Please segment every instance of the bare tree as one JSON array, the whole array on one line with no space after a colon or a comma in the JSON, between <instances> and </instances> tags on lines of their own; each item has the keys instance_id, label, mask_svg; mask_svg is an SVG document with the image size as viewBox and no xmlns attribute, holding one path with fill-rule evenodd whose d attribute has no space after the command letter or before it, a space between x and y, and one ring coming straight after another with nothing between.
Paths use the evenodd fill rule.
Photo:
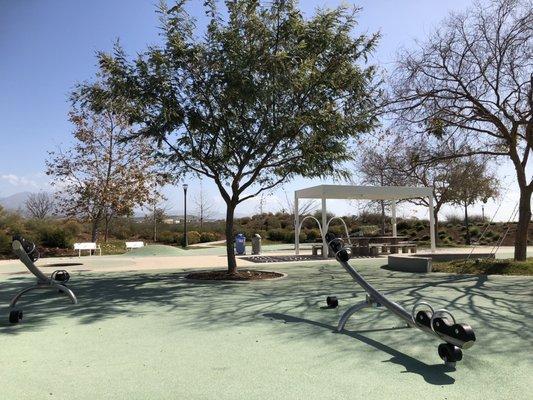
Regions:
<instances>
[{"instance_id":1,"label":"bare tree","mask_svg":"<svg viewBox=\"0 0 533 400\"><path fill-rule=\"evenodd\" d=\"M25 207L28 214L33 218L40 219L44 219L53 213L55 206L55 202L49 194L45 192L39 192L30 194L25 202Z\"/></svg>"},{"instance_id":2,"label":"bare tree","mask_svg":"<svg viewBox=\"0 0 533 400\"><path fill-rule=\"evenodd\" d=\"M358 158L356 167L358 172L357 176L359 183L377 186L386 186L399 184L396 181L394 171L396 164L392 158L392 152L377 152L374 147L365 147L360 153L360 157ZM381 214L381 234L385 236L386 216L386 204L384 200L368 202L371 207L377 204Z\"/></svg>"},{"instance_id":3,"label":"bare tree","mask_svg":"<svg viewBox=\"0 0 533 400\"><path fill-rule=\"evenodd\" d=\"M398 69L393 79L394 109L403 121L439 136L446 140L450 138L460 139L464 143L463 152L453 157L478 154L505 157L511 161L514 167L520 192L518 224L514 255L516 260L525 260L527 247L527 232L531 217L531 197L533 190L533 178L527 174L527 166L533 147L533 2L529 0L492 0L488 4L479 2L471 9L462 14L454 13L415 51L402 53L399 58Z\"/></svg>"},{"instance_id":4,"label":"bare tree","mask_svg":"<svg viewBox=\"0 0 533 400\"><path fill-rule=\"evenodd\" d=\"M470 205L474 194L474 201L479 198L490 198L496 195L496 191L485 190L488 181L492 184L496 179L486 170L486 160L472 157L466 161L460 161L452 157L436 157L435 153L451 155L457 153L458 150L453 142L449 142L447 148L441 142L434 142L424 139L409 143L400 135L392 134L397 138L387 147L383 147L382 153L370 148L366 148L361 152L365 154L360 162L359 169L365 182L390 185L424 186L433 188L433 202L434 206L433 215L435 222L435 237L437 237L439 216L440 211L444 205L456 202L459 198L465 198L465 186L478 189L472 189L468 200ZM405 200L416 205L428 207L430 201L426 198ZM472 174L466 166L467 162L476 173Z\"/></svg>"},{"instance_id":5,"label":"bare tree","mask_svg":"<svg viewBox=\"0 0 533 400\"><path fill-rule=\"evenodd\" d=\"M153 241L157 243L158 234L158 230L159 224L161 224L168 215L169 207L165 202L167 198L163 196L159 187L155 187L153 192L151 196L150 206L150 214L146 214L144 218L145 221L153 224Z\"/></svg>"},{"instance_id":6,"label":"bare tree","mask_svg":"<svg viewBox=\"0 0 533 400\"><path fill-rule=\"evenodd\" d=\"M454 190L452 197L452 203L464 207L464 223L466 230L465 234L466 244L470 245L471 241L469 225L468 207L479 201L485 202L489 199L498 196L499 192L498 188L499 184L495 175L488 171L486 161L481 157L473 156L467 159L457 161L450 180Z\"/></svg>"},{"instance_id":7,"label":"bare tree","mask_svg":"<svg viewBox=\"0 0 533 400\"><path fill-rule=\"evenodd\" d=\"M317 209L317 202L313 198L308 200L300 201L299 204L299 213L300 217L313 214ZM294 202L293 197L288 194L286 190L283 190L285 200L283 202L278 200L280 204L280 211L287 214L294 215Z\"/></svg>"},{"instance_id":8,"label":"bare tree","mask_svg":"<svg viewBox=\"0 0 533 400\"><path fill-rule=\"evenodd\" d=\"M59 209L67 215L81 217L92 224L91 240L96 242L101 223L105 223L106 241L110 222L114 217L132 214L134 208L151 202L159 184L167 178L158 172L158 164L146 139L138 138L127 141L123 140L132 133L132 128L122 110L119 100L108 104L103 110L94 111L74 95L70 120L74 126L75 145L65 150L61 149L50 153L50 157L47 161L47 174L54 177L52 184L59 188Z\"/></svg>"},{"instance_id":9,"label":"bare tree","mask_svg":"<svg viewBox=\"0 0 533 400\"><path fill-rule=\"evenodd\" d=\"M193 200L196 207L196 213L198 218L200 222L200 230L203 231L203 225L204 221L212 217L214 204L207 198L204 190L202 181L200 181L200 190Z\"/></svg>"}]
</instances>

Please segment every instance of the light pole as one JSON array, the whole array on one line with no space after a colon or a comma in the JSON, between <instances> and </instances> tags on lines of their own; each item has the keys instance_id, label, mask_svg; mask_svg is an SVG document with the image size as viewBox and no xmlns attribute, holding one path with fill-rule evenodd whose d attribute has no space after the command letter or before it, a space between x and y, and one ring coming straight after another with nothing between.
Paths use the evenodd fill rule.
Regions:
<instances>
[{"instance_id":1,"label":"light pole","mask_svg":"<svg viewBox=\"0 0 533 400\"><path fill-rule=\"evenodd\" d=\"M184 183L182 186L184 191L184 236L183 247L188 247L187 227L187 192L188 184Z\"/></svg>"}]
</instances>

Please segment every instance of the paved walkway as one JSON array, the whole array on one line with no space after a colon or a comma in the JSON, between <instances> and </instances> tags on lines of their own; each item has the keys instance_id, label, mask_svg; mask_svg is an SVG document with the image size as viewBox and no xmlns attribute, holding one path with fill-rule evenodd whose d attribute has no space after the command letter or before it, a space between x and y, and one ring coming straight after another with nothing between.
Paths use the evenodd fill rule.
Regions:
<instances>
[{"instance_id":1,"label":"paved walkway","mask_svg":"<svg viewBox=\"0 0 533 400\"><path fill-rule=\"evenodd\" d=\"M225 247L216 247L186 250L169 246L153 245L121 255L99 256L66 257L40 259L36 264L44 270L51 272L55 269L66 269L70 271L97 272L159 270L180 269L187 270L196 269L223 268L227 267L225 252ZM29 274L25 267L17 260L0 260L0 274ZM295 254L290 245L270 245L265 247L264 255L284 255ZM511 258L513 250L511 247L501 247L497 257L504 258ZM469 253L471 248L444 248L438 250L444 252L460 252ZM244 267L258 266L257 264L237 257L238 267ZM492 247L479 247L475 249L475 253L489 252ZM334 263L334 260L319 260L307 262L311 263ZM528 247L528 254L533 254L533 247ZM261 264L258 268L267 268L265 264ZM304 250L301 254L311 254ZM386 260L385 255L380 260Z\"/></svg>"}]
</instances>

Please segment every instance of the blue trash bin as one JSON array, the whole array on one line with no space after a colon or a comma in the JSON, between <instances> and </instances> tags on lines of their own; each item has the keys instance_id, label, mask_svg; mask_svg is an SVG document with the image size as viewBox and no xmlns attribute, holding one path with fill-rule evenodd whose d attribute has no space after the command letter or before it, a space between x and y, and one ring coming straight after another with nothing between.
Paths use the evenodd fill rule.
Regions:
<instances>
[{"instance_id":1,"label":"blue trash bin","mask_svg":"<svg viewBox=\"0 0 533 400\"><path fill-rule=\"evenodd\" d=\"M244 255L246 254L246 250L245 246L246 238L243 234L237 234L235 240L235 250L237 255Z\"/></svg>"}]
</instances>

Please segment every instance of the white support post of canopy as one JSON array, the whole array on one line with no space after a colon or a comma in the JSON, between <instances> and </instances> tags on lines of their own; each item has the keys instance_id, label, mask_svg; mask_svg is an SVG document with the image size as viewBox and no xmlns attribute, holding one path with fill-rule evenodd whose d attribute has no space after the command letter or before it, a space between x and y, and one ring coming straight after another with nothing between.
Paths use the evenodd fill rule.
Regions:
<instances>
[{"instance_id":1,"label":"white support post of canopy","mask_svg":"<svg viewBox=\"0 0 533 400\"><path fill-rule=\"evenodd\" d=\"M391 217L392 231L392 235L393 237L397 237L397 227L396 208L396 200L392 200L391 205Z\"/></svg>"},{"instance_id":2,"label":"white support post of canopy","mask_svg":"<svg viewBox=\"0 0 533 400\"><path fill-rule=\"evenodd\" d=\"M435 226L434 213L433 198L432 194L431 196L428 196L429 200L429 209L430 233L431 247L431 251L433 254L436 250Z\"/></svg>"},{"instance_id":3,"label":"white support post of canopy","mask_svg":"<svg viewBox=\"0 0 533 400\"><path fill-rule=\"evenodd\" d=\"M298 197L296 193L295 192L294 205L294 213L295 233L295 254L299 256L299 223L300 225L299 218L299 210Z\"/></svg>"},{"instance_id":4,"label":"white support post of canopy","mask_svg":"<svg viewBox=\"0 0 533 400\"><path fill-rule=\"evenodd\" d=\"M328 243L327 245L325 234L326 236L327 215L327 211L326 198L322 196L322 233L323 247L322 251L323 255L323 258L328 258Z\"/></svg>"}]
</instances>

